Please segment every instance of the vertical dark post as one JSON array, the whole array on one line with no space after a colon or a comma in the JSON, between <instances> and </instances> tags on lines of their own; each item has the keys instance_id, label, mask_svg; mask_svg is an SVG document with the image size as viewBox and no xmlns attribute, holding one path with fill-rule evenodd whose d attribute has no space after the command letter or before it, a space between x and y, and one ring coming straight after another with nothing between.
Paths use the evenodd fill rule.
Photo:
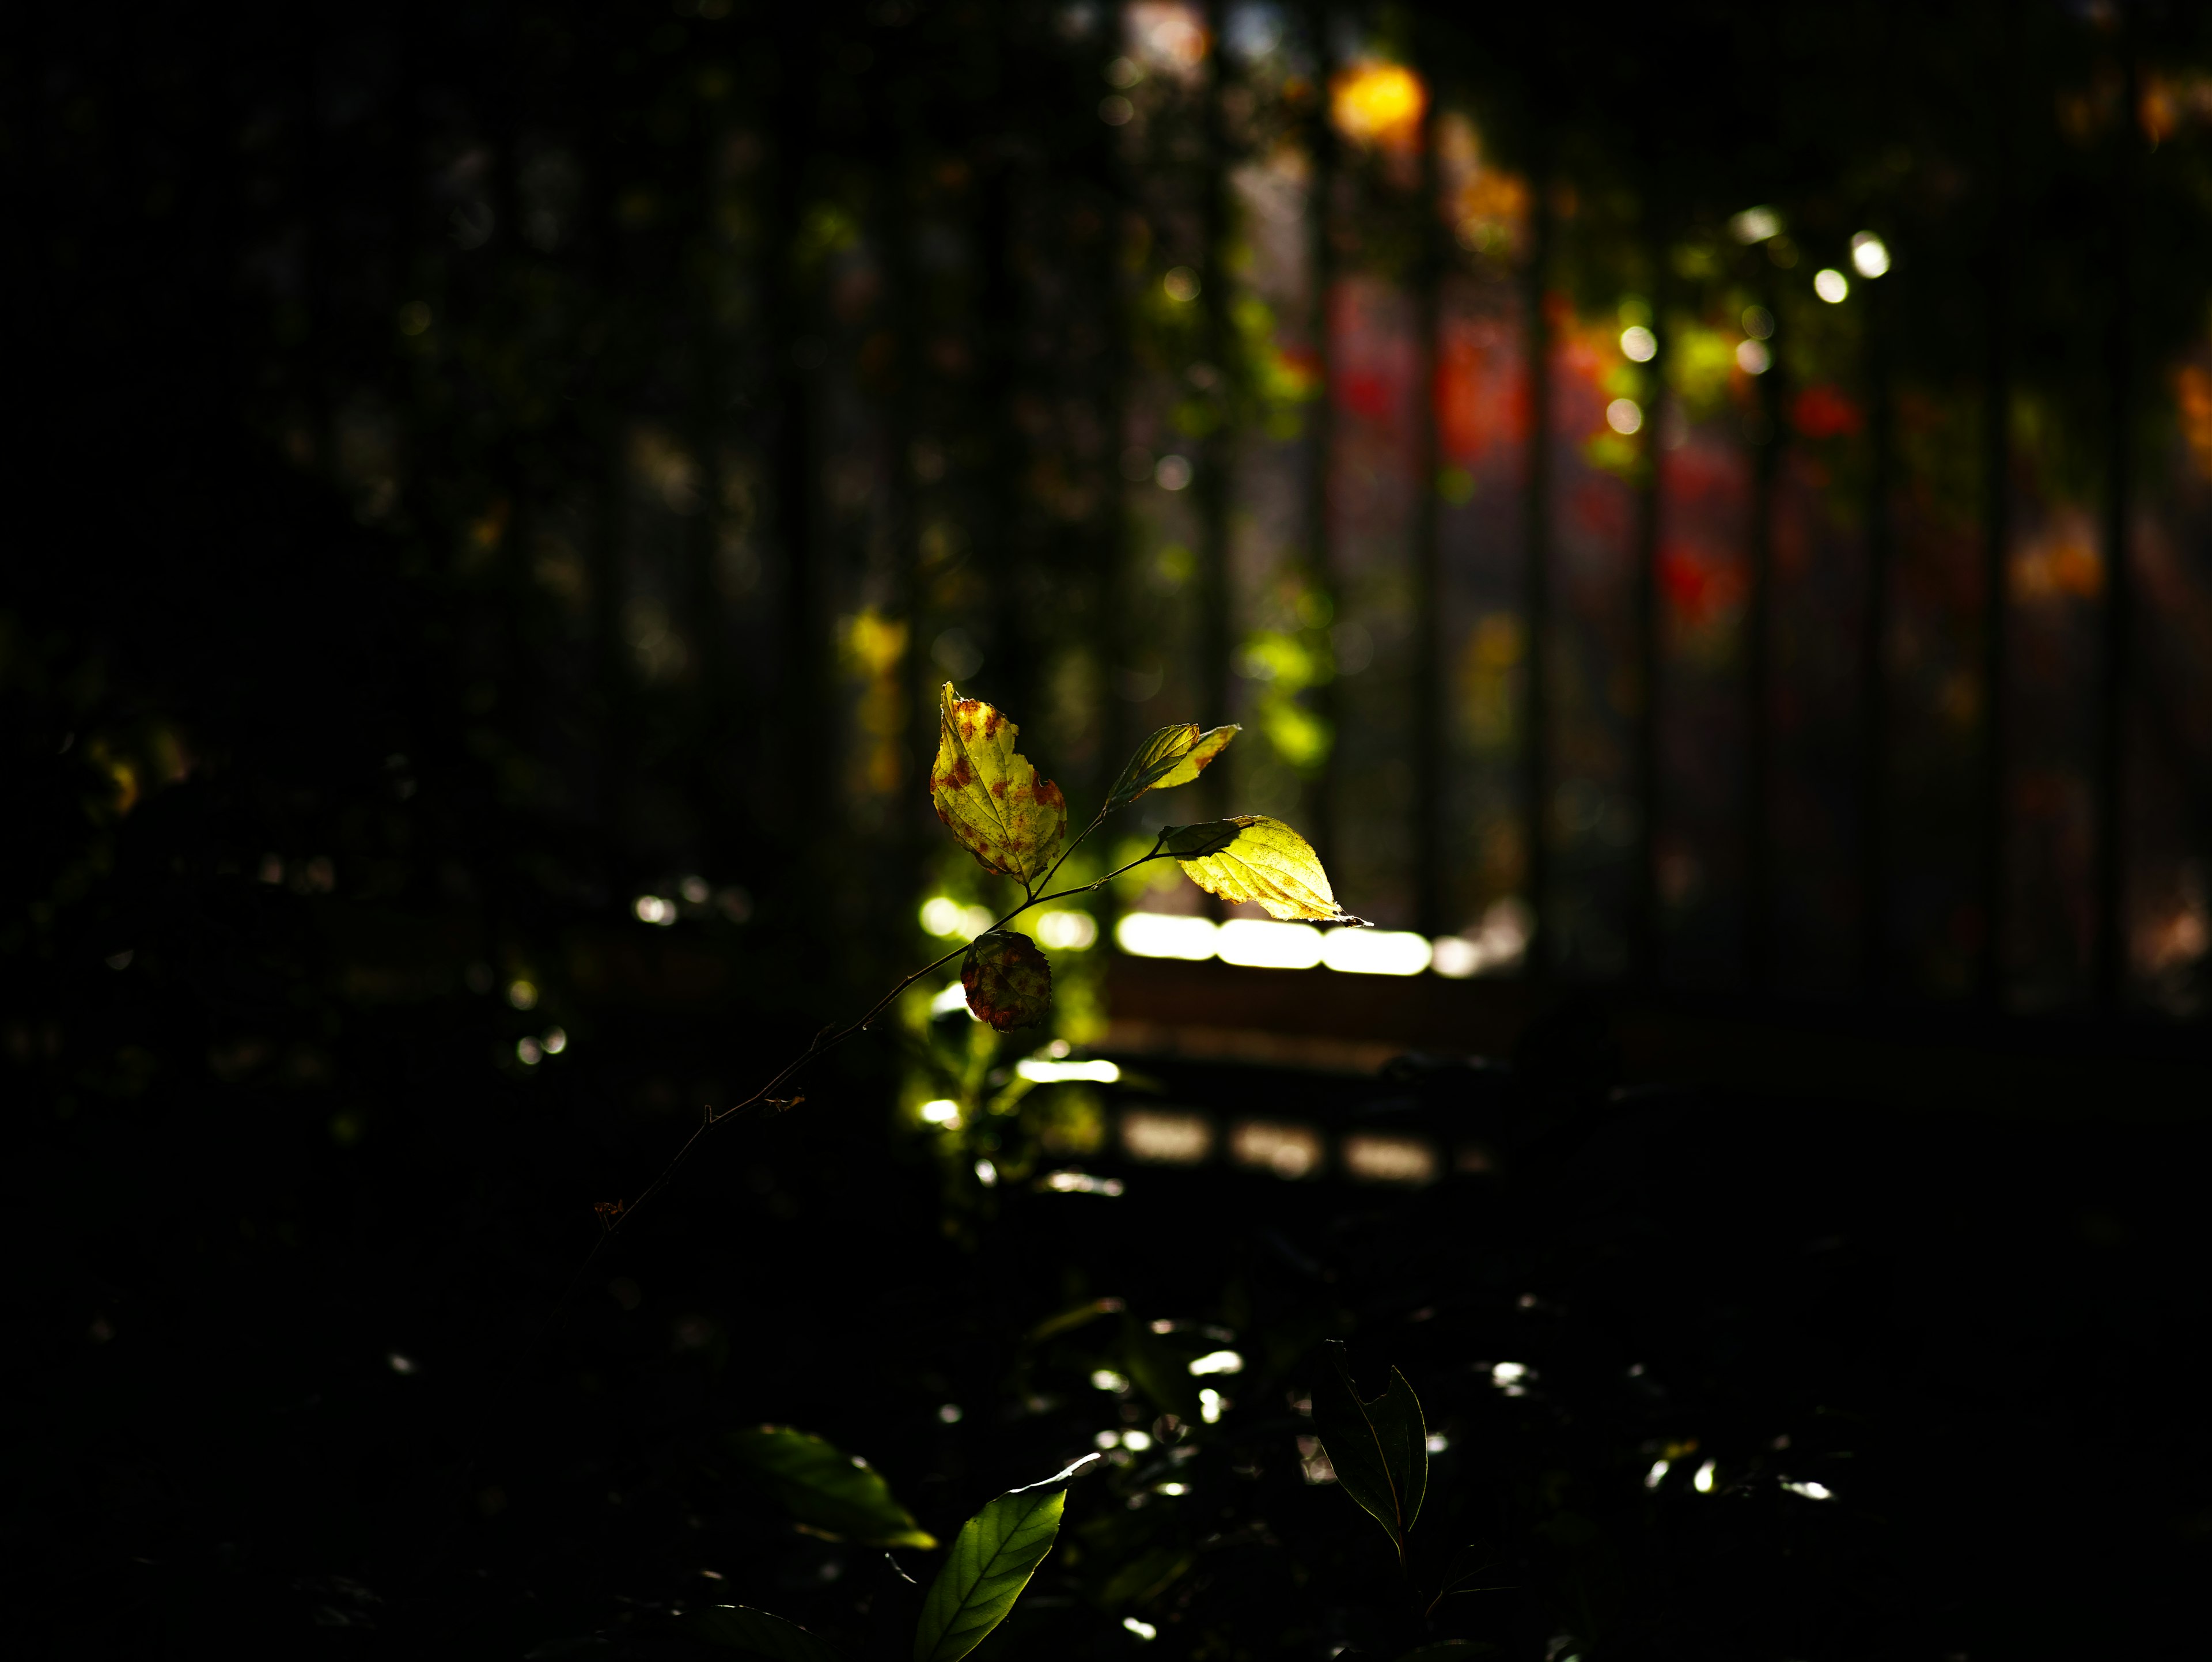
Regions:
<instances>
[{"instance_id":1,"label":"vertical dark post","mask_svg":"<svg viewBox=\"0 0 2212 1662\"><path fill-rule=\"evenodd\" d=\"M1887 830L1891 728L1888 658L1893 548L1890 502L1893 441L1881 291L1867 288L1864 349L1870 460L1867 526L1867 580L1860 650L1863 718L1860 749L1860 977L1863 996L1875 1001L1886 993L1888 974L1889 872Z\"/></svg>"},{"instance_id":2,"label":"vertical dark post","mask_svg":"<svg viewBox=\"0 0 2212 1662\"><path fill-rule=\"evenodd\" d=\"M1431 935L1447 932L1444 826L1447 777L1441 529L1437 484L1439 457L1437 387L1442 322L1441 289L1445 267L1437 153L1437 106L1432 50L1415 64L1429 88L1421 122L1416 254L1412 277L1415 310L1414 422L1415 710L1415 867L1416 927Z\"/></svg>"},{"instance_id":3,"label":"vertical dark post","mask_svg":"<svg viewBox=\"0 0 2212 1662\"><path fill-rule=\"evenodd\" d=\"M1137 646L1130 576L1128 482L1121 472L1121 457L1128 441L1127 402L1134 356L1133 310L1126 281L1128 192L1120 155L1119 129L1093 121L1097 156L1094 195L1103 223L1097 275L1107 348L1103 356L1102 400L1107 438L1100 461L1105 483L1095 556L1103 624L1094 648L1103 655L1099 679L1104 705L1102 787L1110 782L1137 740L1130 703L1115 688L1115 670L1135 662ZM1109 909L1115 904L1112 887L1099 892Z\"/></svg>"},{"instance_id":4,"label":"vertical dark post","mask_svg":"<svg viewBox=\"0 0 2212 1662\"><path fill-rule=\"evenodd\" d=\"M1745 758L1741 818L1744 872L1741 959L1747 992L1757 999L1768 989L1772 965L1773 897L1771 805L1773 730L1773 536L1784 407L1781 362L1778 342L1765 374L1756 380L1759 410L1752 421L1753 482L1747 549L1749 577L1746 617L1743 697ZM1759 288L1765 301L1772 301L1771 274L1764 272Z\"/></svg>"},{"instance_id":5,"label":"vertical dark post","mask_svg":"<svg viewBox=\"0 0 2212 1662\"><path fill-rule=\"evenodd\" d=\"M828 584L817 543L815 513L817 463L811 381L818 350L795 260L805 204L805 186L815 122L817 17L804 9L786 18L779 40L768 227L763 246L764 344L774 393L770 460L773 521L783 564L781 575L785 687L789 696L782 770L794 801L818 801L835 775L827 754L836 728L828 715Z\"/></svg>"},{"instance_id":6,"label":"vertical dark post","mask_svg":"<svg viewBox=\"0 0 2212 1662\"><path fill-rule=\"evenodd\" d=\"M1336 251L1332 222L1338 174L1339 149L1329 103L1335 70L1330 8L1317 3L1307 13L1316 58L1316 95L1310 141L1313 161L1309 205L1313 317L1311 325L1319 390L1312 417L1306 510L1309 591L1334 601L1334 541L1333 482L1335 398L1334 337L1334 296L1336 277ZM1318 710L1333 738L1310 808L1313 843L1326 861L1335 856L1335 804L1340 765L1342 702L1333 679L1316 691Z\"/></svg>"},{"instance_id":7,"label":"vertical dark post","mask_svg":"<svg viewBox=\"0 0 2212 1662\"><path fill-rule=\"evenodd\" d=\"M1549 569L1552 418L1547 284L1553 232L1549 155L1540 149L1532 173L1531 245L1525 276L1528 431L1524 493L1524 606L1526 630L1522 801L1527 898L1533 920L1523 974L1539 981L1546 977L1549 866L1547 828L1551 781L1548 698L1550 630Z\"/></svg>"},{"instance_id":8,"label":"vertical dark post","mask_svg":"<svg viewBox=\"0 0 2212 1662\"><path fill-rule=\"evenodd\" d=\"M1035 709L1041 620L1031 609L1021 566L1023 436L1014 417L1018 383L1019 295L1017 271L1014 155L1011 146L977 146L982 151L975 228L980 277L974 328L979 348L974 399L984 438L985 466L971 471L970 500L977 512L969 529L981 568L991 575L990 629L983 678L995 703L1022 715Z\"/></svg>"},{"instance_id":9,"label":"vertical dark post","mask_svg":"<svg viewBox=\"0 0 2212 1662\"><path fill-rule=\"evenodd\" d=\"M914 454L920 435L919 276L914 258L913 178L904 159L913 151L914 116L905 94L910 76L897 68L878 66L868 102L887 293L885 322L891 344L884 420L886 515L895 569L895 609L907 631L897 672L900 695L906 702L900 775L888 828L902 882L918 888L927 862L923 777L937 744L938 706L927 677L924 651L925 599L921 576L921 517Z\"/></svg>"},{"instance_id":10,"label":"vertical dark post","mask_svg":"<svg viewBox=\"0 0 2212 1662\"><path fill-rule=\"evenodd\" d=\"M725 504L717 456L720 433L729 396L726 336L717 317L711 285L703 276L714 267L705 247L679 254L682 296L692 342L685 420L685 447L693 459L702 502L684 525L690 636L700 661L693 707L692 764L708 777L729 777L744 764L731 740L737 715L744 708L740 680L714 573ZM696 195L694 228L716 225L721 186L720 126L708 106L696 113L690 161ZM710 822L718 840L727 834L726 796L716 790L701 794L715 809Z\"/></svg>"},{"instance_id":11,"label":"vertical dark post","mask_svg":"<svg viewBox=\"0 0 2212 1662\"><path fill-rule=\"evenodd\" d=\"M2000 30L1994 119L1993 198L1986 242L1984 472L1983 626L1981 675L1984 709L1982 774L1978 802L1981 927L1976 968L1976 994L1985 1005L1998 1009L2003 1002L2007 908L2006 797L2008 767L2008 546L2010 536L2010 374L2011 286L2010 117L2010 32Z\"/></svg>"},{"instance_id":12,"label":"vertical dark post","mask_svg":"<svg viewBox=\"0 0 2212 1662\"><path fill-rule=\"evenodd\" d=\"M1662 973L1657 868L1661 798L1660 706L1662 642L1658 582L1658 565L1663 497L1663 450L1662 438L1668 411L1667 344L1661 282L1655 280L1651 326L1657 349L1646 368L1650 376L1643 428L1643 467L1638 484L1634 540L1638 697L1633 758L1633 783L1638 806L1638 840L1631 892L1631 960L1633 979L1647 990L1656 990ZM1664 268L1664 237L1649 236L1654 279Z\"/></svg>"},{"instance_id":13,"label":"vertical dark post","mask_svg":"<svg viewBox=\"0 0 2212 1662\"><path fill-rule=\"evenodd\" d=\"M2124 5L2121 9L2124 93L2118 130L2109 234L2110 307L2106 347L2108 408L2108 440L2105 542L2106 601L2103 618L2095 825L2095 928L2091 987L2096 1001L2107 1014L2117 1009L2124 991L2126 974L2125 907L2126 771L2132 600L2129 556L2132 495L2130 434L2132 414L2132 198L2136 184L2138 75Z\"/></svg>"},{"instance_id":14,"label":"vertical dark post","mask_svg":"<svg viewBox=\"0 0 2212 1662\"><path fill-rule=\"evenodd\" d=\"M1204 89L1199 305L1202 361L1212 376L1200 389L1215 403L1217 419L1196 447L1194 481L1199 523L1199 671L1202 721L1211 724L1230 719L1233 612L1228 543L1233 441L1227 415L1229 266L1224 256L1229 232L1228 139L1224 101L1227 69L1224 43L1224 0L1210 0L1206 11L1210 47ZM1211 784L1217 808L1226 811L1222 779Z\"/></svg>"}]
</instances>

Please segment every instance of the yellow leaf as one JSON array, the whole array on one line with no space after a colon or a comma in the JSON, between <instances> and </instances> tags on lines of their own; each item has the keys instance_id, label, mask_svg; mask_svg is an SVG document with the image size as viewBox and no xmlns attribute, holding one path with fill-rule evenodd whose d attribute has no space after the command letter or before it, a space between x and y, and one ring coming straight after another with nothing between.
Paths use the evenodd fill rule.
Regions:
<instances>
[{"instance_id":1,"label":"yellow leaf","mask_svg":"<svg viewBox=\"0 0 2212 1662\"><path fill-rule=\"evenodd\" d=\"M1162 833L1162 850L1175 857L1188 876L1202 888L1232 903L1255 901L1278 920L1298 919L1361 924L1365 921L1345 913L1337 904L1327 874L1311 846L1291 826L1267 816L1244 815L1201 825L1169 829Z\"/></svg>"},{"instance_id":2,"label":"yellow leaf","mask_svg":"<svg viewBox=\"0 0 2212 1662\"><path fill-rule=\"evenodd\" d=\"M1066 805L1058 786L1039 777L1034 767L1013 748L1019 729L997 709L981 701L960 699L950 681L941 690L940 746L929 779L932 799L939 818L988 870L1013 878L1029 887L1048 869L1066 830Z\"/></svg>"},{"instance_id":3,"label":"yellow leaf","mask_svg":"<svg viewBox=\"0 0 2212 1662\"><path fill-rule=\"evenodd\" d=\"M1105 811L1111 812L1132 803L1150 789L1171 788L1193 782L1241 729L1233 723L1202 733L1194 722L1160 728L1138 749L1126 765L1109 796Z\"/></svg>"}]
</instances>

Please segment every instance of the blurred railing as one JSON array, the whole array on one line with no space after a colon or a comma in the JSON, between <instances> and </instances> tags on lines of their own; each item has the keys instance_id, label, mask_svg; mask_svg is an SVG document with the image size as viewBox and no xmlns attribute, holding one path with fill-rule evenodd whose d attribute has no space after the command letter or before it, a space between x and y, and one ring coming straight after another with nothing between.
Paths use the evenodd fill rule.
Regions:
<instances>
[{"instance_id":1,"label":"blurred railing","mask_svg":"<svg viewBox=\"0 0 2212 1662\"><path fill-rule=\"evenodd\" d=\"M2192 17L2135 7L1790 13L1546 8L1504 21L1444 9L1205 3L761 6L675 4L307 16L228 47L153 28L102 60L146 95L102 114L60 70L25 119L46 190L106 201L106 155L150 157L143 204L235 289L223 374L271 447L499 611L483 642L484 709L505 697L514 789L591 828L611 892L674 901L683 874L744 879L772 925L800 874L830 877L851 919L972 902L972 874L938 861L921 784L941 679L1012 709L1030 753L1081 800L1141 734L1170 719L1237 720L1246 735L1166 816L1256 809L1308 828L1350 907L1394 933L1353 946L1217 916L1094 918L1123 949L1752 995L2200 1013L2212 926L2204 857L2212 832L2212 338L2205 326L2212 53ZM43 41L57 64L100 58L94 24L57 16Z\"/></svg>"}]
</instances>

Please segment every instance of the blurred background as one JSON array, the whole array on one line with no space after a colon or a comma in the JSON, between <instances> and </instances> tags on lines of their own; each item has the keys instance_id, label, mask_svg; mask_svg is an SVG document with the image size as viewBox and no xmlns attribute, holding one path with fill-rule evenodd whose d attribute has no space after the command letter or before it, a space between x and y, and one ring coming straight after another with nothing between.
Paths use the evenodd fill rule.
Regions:
<instances>
[{"instance_id":1,"label":"blurred background","mask_svg":"<svg viewBox=\"0 0 2212 1662\"><path fill-rule=\"evenodd\" d=\"M863 1653L902 1596L874 1555L793 1532L716 1454L732 1426L789 1420L870 1457L935 1531L1089 1446L1112 1453L1001 1650L1396 1655L1384 1549L1299 1440L1318 1340L1350 1337L1369 1390L1405 1367L1437 1432L1436 1551L1486 1543L1504 1591L1451 1600L1425 1631L1531 1658L2058 1654L2151 1635L2212 1541L2212 1460L2180 1367L2199 1327L2212 905L2212 39L2191 9L2147 3L1463 8L1348 3L480 3L13 10L3 28L9 519L0 631L9 761L0 1008L17 1272L7 1296L14 1608L56 1643L684 1654L677 1611L732 1599L787 1611ZM1037 917L1059 995L1052 1027L1001 1038L968 1019L949 968L813 1074L793 1114L718 1131L637 1222L592 1252L700 1121L1008 904L929 809L939 685L1000 706L1082 824L1134 744L1170 721L1244 728L1203 781L1121 815L1069 868L1087 881L1174 823L1256 811L1304 830L1367 932L1318 932L1139 874Z\"/></svg>"}]
</instances>

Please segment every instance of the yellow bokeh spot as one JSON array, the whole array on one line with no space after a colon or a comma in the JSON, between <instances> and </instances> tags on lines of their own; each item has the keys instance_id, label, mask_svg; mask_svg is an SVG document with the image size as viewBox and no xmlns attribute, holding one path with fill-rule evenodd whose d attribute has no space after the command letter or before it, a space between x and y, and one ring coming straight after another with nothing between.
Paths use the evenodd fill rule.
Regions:
<instances>
[{"instance_id":1,"label":"yellow bokeh spot","mask_svg":"<svg viewBox=\"0 0 2212 1662\"><path fill-rule=\"evenodd\" d=\"M1420 122L1427 104L1427 90L1419 76L1406 66L1371 62L1352 66L1335 77L1332 88L1331 110L1333 121L1340 131L1352 141L1392 148L1411 148L1418 142Z\"/></svg>"}]
</instances>

